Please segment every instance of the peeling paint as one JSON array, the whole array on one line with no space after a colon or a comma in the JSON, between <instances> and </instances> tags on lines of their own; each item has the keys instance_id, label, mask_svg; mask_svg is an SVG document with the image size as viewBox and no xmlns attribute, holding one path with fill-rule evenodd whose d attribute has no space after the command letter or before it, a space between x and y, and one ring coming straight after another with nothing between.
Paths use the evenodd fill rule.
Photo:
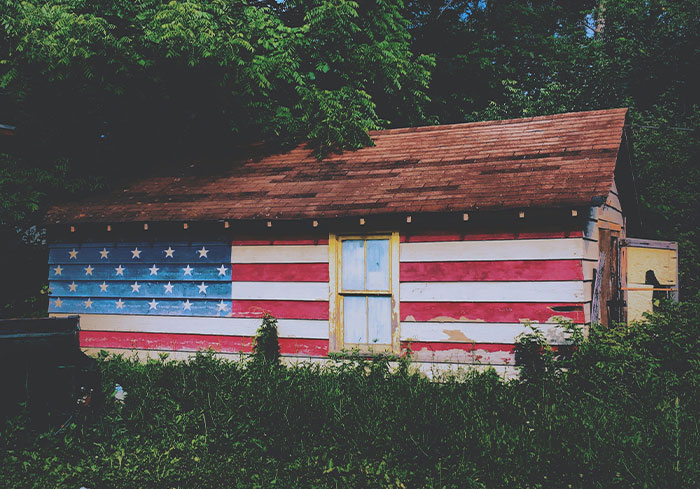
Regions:
<instances>
[{"instance_id":1,"label":"peeling paint","mask_svg":"<svg viewBox=\"0 0 700 489\"><path fill-rule=\"evenodd\" d=\"M464 316L457 318L449 316L438 316L431 318L427 319L428 322L480 322L482 323L487 322L483 319L476 319L468 318ZM405 317L404 321L409 322L418 322L413 315L409 315Z\"/></svg>"},{"instance_id":2,"label":"peeling paint","mask_svg":"<svg viewBox=\"0 0 700 489\"><path fill-rule=\"evenodd\" d=\"M458 330L450 330L446 329L442 332L448 336L447 341L454 342L467 342L476 343L473 339L468 338L462 331Z\"/></svg>"},{"instance_id":3,"label":"peeling paint","mask_svg":"<svg viewBox=\"0 0 700 489\"><path fill-rule=\"evenodd\" d=\"M460 322L487 322L483 319L473 319L462 316L458 318L453 318L449 316L436 316L428 321L445 322L451 322L455 321Z\"/></svg>"},{"instance_id":4,"label":"peeling paint","mask_svg":"<svg viewBox=\"0 0 700 489\"><path fill-rule=\"evenodd\" d=\"M476 349L472 350L456 348L436 351L429 348L422 347L413 351L413 358L417 361L442 362L469 364L496 365L512 365L514 362L514 353L511 351L491 351L484 349Z\"/></svg>"}]
</instances>

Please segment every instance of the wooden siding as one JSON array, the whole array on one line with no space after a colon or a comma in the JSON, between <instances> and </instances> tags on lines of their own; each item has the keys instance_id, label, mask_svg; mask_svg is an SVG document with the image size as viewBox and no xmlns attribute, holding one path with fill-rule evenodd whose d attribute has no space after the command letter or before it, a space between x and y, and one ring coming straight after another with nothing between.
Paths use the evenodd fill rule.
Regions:
<instances>
[{"instance_id":1,"label":"wooden siding","mask_svg":"<svg viewBox=\"0 0 700 489\"><path fill-rule=\"evenodd\" d=\"M591 299L591 268L585 264L596 262L597 242L585 231L549 232L487 232L465 233L432 232L403 234L397 240L397 288L395 342L404 349L410 346L417 362L435 366L453 364L487 364L513 366L513 347L518 335L528 331L528 323L537 324L554 346L568 341L556 323L561 317L583 325ZM221 354L250 353L253 338L263 315L269 313L278 318L280 342L283 356L317 358L327 356L335 327L329 305L331 271L328 263L335 258L328 239L315 237L295 239L233 239L223 266L219 251L213 265L227 267L226 277L216 274L217 281L210 284L206 300L227 301L230 307L221 317L174 312L170 315L131 313L126 317L98 307L81 313L81 346L92 349L161 351L184 353L210 347ZM80 253L76 259L52 258L50 267L63 266L61 279L76 276L83 280L80 292L74 291L72 301L84 301L100 293L85 276L84 267L94 266L92 280L112 274L118 262L128 263L126 274L134 264L129 247L109 256L115 260L100 264L100 244L80 248L97 254ZM164 258L157 262L160 279L167 281L178 277L191 258L185 258L184 251L194 249L183 244L175 264ZM142 288L163 303L175 300L160 281ZM51 256L61 257L73 249L72 245L59 247ZM179 305L193 291L175 290ZM56 291L66 295L64 280L55 280ZM118 295L130 292L118 290L116 282L109 291ZM52 310L53 315L64 315L62 311ZM124 287L132 283L129 276Z\"/></svg>"},{"instance_id":2,"label":"wooden siding","mask_svg":"<svg viewBox=\"0 0 700 489\"><path fill-rule=\"evenodd\" d=\"M278 240L240 239L232 241L232 287L231 291L232 307L232 316L238 318L259 318L268 313L280 319L294 319L323 320L326 325L325 338L328 338L329 288L328 282L329 266L328 239L303 238L298 240Z\"/></svg>"},{"instance_id":3,"label":"wooden siding","mask_svg":"<svg viewBox=\"0 0 700 489\"><path fill-rule=\"evenodd\" d=\"M586 320L585 307L591 300L590 274L584 271L583 262L597 258L597 247L583 236L583 232L563 232L559 233L537 233L421 234L403 237L401 248L401 341L411 347L415 359L422 362L512 365L514 361L513 347L518 335L529 331L529 323L536 323L553 345L564 344L568 341L557 322L561 317L582 325Z\"/></svg>"},{"instance_id":4,"label":"wooden siding","mask_svg":"<svg viewBox=\"0 0 700 489\"><path fill-rule=\"evenodd\" d=\"M584 231L583 237L592 252L582 261L583 273L589 290L590 298L584 308L586 324L596 320L600 318L591 318L591 311L594 295L599 292L594 291L593 277L600 266L600 251L601 245L600 241L601 229L606 230L607 235L611 232L623 239L626 235L626 224L616 183L613 181L608 197L603 205L590 208L588 221Z\"/></svg>"}]
</instances>

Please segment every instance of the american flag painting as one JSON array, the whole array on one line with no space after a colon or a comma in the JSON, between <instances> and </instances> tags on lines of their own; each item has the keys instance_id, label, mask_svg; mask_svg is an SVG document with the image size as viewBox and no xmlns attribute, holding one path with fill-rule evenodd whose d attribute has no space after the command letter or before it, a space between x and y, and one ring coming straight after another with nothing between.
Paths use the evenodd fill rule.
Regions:
<instances>
[{"instance_id":1,"label":"american flag painting","mask_svg":"<svg viewBox=\"0 0 700 489\"><path fill-rule=\"evenodd\" d=\"M91 350L107 349L116 352L132 351L191 352L211 348L220 353L233 354L251 352L254 337L264 314L269 312L279 318L280 351L287 356L321 357L327 355L329 330L328 315L328 260L327 241L302 240L280 246L277 242L264 244L257 241L232 241L84 243L51 244L49 257L50 315L55 316L80 315L80 345Z\"/></svg>"},{"instance_id":2,"label":"american flag painting","mask_svg":"<svg viewBox=\"0 0 700 489\"><path fill-rule=\"evenodd\" d=\"M152 315L175 316L228 316L231 312L231 245L224 242L168 243L93 243L78 245L51 245L49 260L50 313Z\"/></svg>"},{"instance_id":3,"label":"american flag painting","mask_svg":"<svg viewBox=\"0 0 700 489\"><path fill-rule=\"evenodd\" d=\"M229 241L84 243L51 244L48 271L51 290L49 313L54 316L80 314L80 345L89 350L173 352L184 353L210 348L225 354L249 353L263 314L270 313L277 318L280 349L283 356L317 358L327 357L336 324L330 314L331 297L329 259L337 260L326 236L314 235L305 237L237 237ZM414 359L426 363L483 363L512 366L515 337L528 330L527 321L538 323L557 345L556 318L563 317L584 324L590 297L591 268L582 231L546 231L527 233L498 232L474 233L423 232L400 236L398 278L398 293L401 348L411 345Z\"/></svg>"}]
</instances>

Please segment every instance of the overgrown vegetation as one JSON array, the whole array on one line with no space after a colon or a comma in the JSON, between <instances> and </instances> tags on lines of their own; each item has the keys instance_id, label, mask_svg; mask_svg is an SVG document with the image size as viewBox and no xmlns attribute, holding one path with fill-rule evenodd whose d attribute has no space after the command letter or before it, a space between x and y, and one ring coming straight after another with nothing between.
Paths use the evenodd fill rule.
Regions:
<instances>
[{"instance_id":1,"label":"overgrown vegetation","mask_svg":"<svg viewBox=\"0 0 700 489\"><path fill-rule=\"evenodd\" d=\"M244 361L229 363L203 352L187 363L156 359L144 364L128 358L100 357L105 392L109 395L117 382L128 392L124 405L108 398L103 415L87 420L76 420L57 433L32 434L18 417L3 423L0 433L0 477L7 488L128 488L293 487L484 488L692 488L700 478L700 344L697 305L670 305L649 321L627 330L592 327L587 340L577 335L575 347L563 359L547 352L537 335L525 336L519 347L525 368L520 380L504 381L492 370L432 381L412 372L404 359L396 369L387 358L342 362L322 368L315 365L267 367Z\"/></svg>"}]
</instances>

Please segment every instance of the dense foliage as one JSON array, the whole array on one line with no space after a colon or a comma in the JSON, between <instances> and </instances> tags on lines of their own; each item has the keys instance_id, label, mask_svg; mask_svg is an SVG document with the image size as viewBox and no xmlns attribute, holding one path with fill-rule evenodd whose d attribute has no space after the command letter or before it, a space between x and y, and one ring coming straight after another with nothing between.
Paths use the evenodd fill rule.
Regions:
<instances>
[{"instance_id":1,"label":"dense foliage","mask_svg":"<svg viewBox=\"0 0 700 489\"><path fill-rule=\"evenodd\" d=\"M592 329L587 341L578 336L577 347L558 361L534 335L524 338L520 346L525 366L520 380L503 381L493 370L432 381L411 372L411 366L404 360L392 371L387 359L349 361L324 368L311 365L271 368L266 362L223 362L206 353L186 363L158 359L144 364L120 357L99 358L107 397L103 415L93 419L74 418L64 429L32 434L18 417L0 426L0 475L6 488L73 488L82 486L106 488L314 487L461 488L691 488L700 477L700 346L696 306L671 306L648 322L627 330ZM124 405L109 396L117 382L128 392Z\"/></svg>"},{"instance_id":2,"label":"dense foliage","mask_svg":"<svg viewBox=\"0 0 700 489\"><path fill-rule=\"evenodd\" d=\"M379 0L360 2L345 0L194 0L183 2L112 0L0 0L0 123L17 125L16 137L0 137L0 183L0 268L24 268L25 281L3 294L4 314L26 314L46 277L27 272L41 245L41 233L30 232L38 249L22 245L47 203L99 188L166 166L170 171L180 163L198 161L201 168L228 160L252 142L264 141L269 149L307 139L319 154L370 144L367 129L428 123L447 123L624 106L630 106L635 166L643 226L636 236L680 241L682 297L690 299L700 294L700 208L699 76L700 0L645 0L585 1Z\"/></svg>"}]
</instances>

